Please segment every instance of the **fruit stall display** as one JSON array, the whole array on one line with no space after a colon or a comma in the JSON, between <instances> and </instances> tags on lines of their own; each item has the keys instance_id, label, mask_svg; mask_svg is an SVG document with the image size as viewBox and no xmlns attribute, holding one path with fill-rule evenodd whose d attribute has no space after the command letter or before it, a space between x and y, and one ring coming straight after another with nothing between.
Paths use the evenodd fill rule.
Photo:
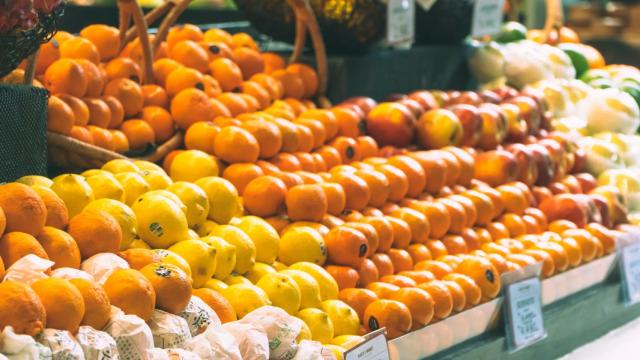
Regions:
<instances>
[{"instance_id":1,"label":"fruit stall display","mask_svg":"<svg viewBox=\"0 0 640 360\"><path fill-rule=\"evenodd\" d=\"M156 84L143 84L142 59L135 41L122 48L118 29L96 23L76 35L60 32L40 48L34 85L49 89L48 130L122 154L160 143L180 132L184 134L184 148L171 151L160 163L124 158L109 161L99 168L52 177L28 176L0 186L0 358L7 358L244 359L343 359L343 352L364 341L364 334L385 327L388 339L396 342L497 301L501 291L501 276L541 263L541 276L546 282L593 264L617 251L617 239L636 231L629 210L640 210L633 152L640 115L630 88L640 76L637 69L588 61L585 69L575 48L522 41L482 45L470 61L480 80L492 83L480 91L418 91L392 95L383 103L361 96L321 109L312 100L322 87L322 78L311 65L285 62L279 54L261 51L252 36L185 24L172 27L154 55L152 70ZM25 75L19 68L3 80L14 83ZM454 335L465 329L452 327Z\"/></svg>"}]
</instances>

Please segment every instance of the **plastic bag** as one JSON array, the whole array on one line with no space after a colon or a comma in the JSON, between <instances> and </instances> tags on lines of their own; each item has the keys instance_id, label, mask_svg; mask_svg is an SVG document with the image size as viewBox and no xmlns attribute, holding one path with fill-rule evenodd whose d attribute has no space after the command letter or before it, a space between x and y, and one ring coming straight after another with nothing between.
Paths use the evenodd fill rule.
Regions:
<instances>
[{"instance_id":1,"label":"plastic bag","mask_svg":"<svg viewBox=\"0 0 640 360\"><path fill-rule=\"evenodd\" d=\"M196 336L185 343L184 348L192 352L204 360L241 360L244 358L240 355L240 351L234 337L226 331L220 326L211 326L203 333Z\"/></svg>"},{"instance_id":2,"label":"plastic bag","mask_svg":"<svg viewBox=\"0 0 640 360\"><path fill-rule=\"evenodd\" d=\"M147 351L147 359L150 360L201 360L201 358L191 352L181 349L166 349L154 348Z\"/></svg>"},{"instance_id":3,"label":"plastic bag","mask_svg":"<svg viewBox=\"0 0 640 360\"><path fill-rule=\"evenodd\" d=\"M149 321L149 326L152 332L154 344L155 347L165 349L181 347L184 343L192 338L190 329L185 319L179 316L168 313L161 310L155 309Z\"/></svg>"},{"instance_id":4,"label":"plastic bag","mask_svg":"<svg viewBox=\"0 0 640 360\"><path fill-rule=\"evenodd\" d=\"M298 349L295 356L292 360L324 360L323 351L323 347L321 343L316 341L306 340L302 340L298 345Z\"/></svg>"},{"instance_id":5,"label":"plastic bag","mask_svg":"<svg viewBox=\"0 0 640 360\"><path fill-rule=\"evenodd\" d=\"M39 334L38 341L50 349L52 354L51 360L85 360L85 357L82 348L69 331L53 329L45 329L42 334Z\"/></svg>"},{"instance_id":6,"label":"plastic bag","mask_svg":"<svg viewBox=\"0 0 640 360\"><path fill-rule=\"evenodd\" d=\"M190 301L185 310L178 315L186 320L191 332L191 336L195 336L206 330L208 326L220 326L221 322L214 310L206 304L203 300L196 296L192 296Z\"/></svg>"},{"instance_id":7,"label":"plastic bag","mask_svg":"<svg viewBox=\"0 0 640 360\"><path fill-rule=\"evenodd\" d=\"M269 359L269 340L266 333L262 327L250 324L242 323L238 321L222 324L222 328L232 335L235 339L238 345L241 355L244 360L265 360Z\"/></svg>"},{"instance_id":8,"label":"plastic bag","mask_svg":"<svg viewBox=\"0 0 640 360\"><path fill-rule=\"evenodd\" d=\"M54 270L50 273L52 278L57 278L70 280L75 279L84 279L92 282L96 282L92 275L84 271L77 269L67 267L63 267Z\"/></svg>"},{"instance_id":9,"label":"plastic bag","mask_svg":"<svg viewBox=\"0 0 640 360\"><path fill-rule=\"evenodd\" d=\"M101 285L103 285L111 274L115 271L121 269L128 269L130 268L127 262L123 259L112 253L99 253L85 260L81 265L81 269L93 276L94 279Z\"/></svg>"},{"instance_id":10,"label":"plastic bag","mask_svg":"<svg viewBox=\"0 0 640 360\"><path fill-rule=\"evenodd\" d=\"M34 254L30 254L23 257L11 265L7 270L3 278L3 282L12 281L24 283L30 285L35 281L50 277L47 273L55 263L47 259L41 258Z\"/></svg>"},{"instance_id":11,"label":"plastic bag","mask_svg":"<svg viewBox=\"0 0 640 360\"><path fill-rule=\"evenodd\" d=\"M133 315L127 315L116 307L111 306L111 322L105 327L105 332L112 336L116 342L120 360L137 360L144 359L148 350L153 348L153 339L151 330L147 324L140 317Z\"/></svg>"},{"instance_id":12,"label":"plastic bag","mask_svg":"<svg viewBox=\"0 0 640 360\"><path fill-rule=\"evenodd\" d=\"M81 326L76 334L76 338L84 353L86 360L97 360L108 359L112 360L119 359L119 355L116 342L109 334L102 331L99 331L89 326Z\"/></svg>"},{"instance_id":13,"label":"plastic bag","mask_svg":"<svg viewBox=\"0 0 640 360\"><path fill-rule=\"evenodd\" d=\"M42 358L51 359L52 354L50 349L36 342L34 338L27 335L15 334L12 327L9 326L5 327L0 335L0 354L6 354L10 360L38 360Z\"/></svg>"},{"instance_id":14,"label":"plastic bag","mask_svg":"<svg viewBox=\"0 0 640 360\"><path fill-rule=\"evenodd\" d=\"M263 306L246 315L240 322L248 324L260 325L266 333L269 341L270 357L271 360L278 360L291 359L295 356L297 349L296 339L300 332L301 328L301 324L284 310L273 306Z\"/></svg>"}]
</instances>

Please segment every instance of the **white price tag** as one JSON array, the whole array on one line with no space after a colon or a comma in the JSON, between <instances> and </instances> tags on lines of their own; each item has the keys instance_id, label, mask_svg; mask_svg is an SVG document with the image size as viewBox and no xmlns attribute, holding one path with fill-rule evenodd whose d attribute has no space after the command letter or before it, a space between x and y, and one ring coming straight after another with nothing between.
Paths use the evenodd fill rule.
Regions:
<instances>
[{"instance_id":1,"label":"white price tag","mask_svg":"<svg viewBox=\"0 0 640 360\"><path fill-rule=\"evenodd\" d=\"M478 36L493 35L499 32L502 24L504 0L476 0L474 5L472 25L472 36L476 37Z\"/></svg>"},{"instance_id":2,"label":"white price tag","mask_svg":"<svg viewBox=\"0 0 640 360\"><path fill-rule=\"evenodd\" d=\"M437 0L416 0L416 1L421 8L425 11L429 11L434 4L435 4Z\"/></svg>"},{"instance_id":3,"label":"white price tag","mask_svg":"<svg viewBox=\"0 0 640 360\"><path fill-rule=\"evenodd\" d=\"M344 360L390 360L390 355L388 347L388 343L385 334L385 329L381 328L369 334L365 335L366 341L351 349L344 353Z\"/></svg>"},{"instance_id":4,"label":"white price tag","mask_svg":"<svg viewBox=\"0 0 640 360\"><path fill-rule=\"evenodd\" d=\"M539 341L543 339L546 335L542 313L541 290L541 283L539 277L534 277L508 285L505 291L505 308L506 332L510 350L516 351Z\"/></svg>"},{"instance_id":5,"label":"white price tag","mask_svg":"<svg viewBox=\"0 0 640 360\"><path fill-rule=\"evenodd\" d=\"M637 303L640 301L640 242L635 242L623 247L621 251L621 259L620 263L622 276L621 276L624 293L625 303L629 305Z\"/></svg>"},{"instance_id":6,"label":"white price tag","mask_svg":"<svg viewBox=\"0 0 640 360\"><path fill-rule=\"evenodd\" d=\"M414 0L389 0L387 4L387 42L392 45L411 41L414 39L415 31L415 4Z\"/></svg>"}]
</instances>

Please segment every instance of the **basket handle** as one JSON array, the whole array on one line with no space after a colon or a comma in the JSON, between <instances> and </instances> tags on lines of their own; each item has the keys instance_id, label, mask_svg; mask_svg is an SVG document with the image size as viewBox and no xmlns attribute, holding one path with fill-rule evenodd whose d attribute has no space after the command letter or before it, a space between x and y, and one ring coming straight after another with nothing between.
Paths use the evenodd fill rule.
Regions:
<instances>
[{"instance_id":1,"label":"basket handle","mask_svg":"<svg viewBox=\"0 0 640 360\"><path fill-rule=\"evenodd\" d=\"M33 53L27 57L26 67L23 82L24 85L32 85L35 75L36 65L39 54L39 46L38 49Z\"/></svg>"},{"instance_id":2,"label":"basket handle","mask_svg":"<svg viewBox=\"0 0 640 360\"><path fill-rule=\"evenodd\" d=\"M178 0L167 0L161 5L151 10L144 16L148 26L154 23L168 12L177 4ZM137 37L137 33L135 27L131 27L126 33L124 40L125 43L131 42Z\"/></svg>"},{"instance_id":3,"label":"basket handle","mask_svg":"<svg viewBox=\"0 0 640 360\"><path fill-rule=\"evenodd\" d=\"M153 42L153 50L157 49L160 45L166 38L170 29L177 21L180 16L187 8L192 1L193 0L172 0L176 3L169 11L163 20L159 27Z\"/></svg>"},{"instance_id":4,"label":"basket handle","mask_svg":"<svg viewBox=\"0 0 640 360\"><path fill-rule=\"evenodd\" d=\"M307 30L311 36L312 43L314 48L319 79L319 85L317 99L318 104L323 108L327 108L331 106L326 94L328 79L328 63L325 44L314 12L309 3L309 0L286 0L293 9L296 17L296 36L294 46L294 50L290 59L290 63L297 62L302 52L306 42Z\"/></svg>"},{"instance_id":5,"label":"basket handle","mask_svg":"<svg viewBox=\"0 0 640 360\"><path fill-rule=\"evenodd\" d=\"M147 23L141 8L136 0L117 0L119 11L119 24L121 44L121 50L126 44L125 40L130 23L132 19L138 35L143 52L144 83L154 83L153 68L153 52L151 48L148 32Z\"/></svg>"},{"instance_id":6,"label":"basket handle","mask_svg":"<svg viewBox=\"0 0 640 360\"><path fill-rule=\"evenodd\" d=\"M546 0L546 21L544 29L544 37L545 43L553 31L558 32L564 24L564 16L562 4L562 0Z\"/></svg>"}]
</instances>

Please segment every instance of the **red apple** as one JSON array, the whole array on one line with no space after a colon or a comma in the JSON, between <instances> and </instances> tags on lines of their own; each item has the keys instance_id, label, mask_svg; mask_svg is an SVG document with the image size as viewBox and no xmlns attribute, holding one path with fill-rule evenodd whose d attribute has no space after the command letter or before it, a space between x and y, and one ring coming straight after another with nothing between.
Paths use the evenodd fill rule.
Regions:
<instances>
[{"instance_id":1,"label":"red apple","mask_svg":"<svg viewBox=\"0 0 640 360\"><path fill-rule=\"evenodd\" d=\"M571 193L576 194L584 193L583 192L580 183L576 177L572 175L566 175L560 182L567 186Z\"/></svg>"},{"instance_id":2,"label":"red apple","mask_svg":"<svg viewBox=\"0 0 640 360\"><path fill-rule=\"evenodd\" d=\"M383 102L397 102L403 99L405 99L409 97L405 94L398 93L394 93L385 97L382 101Z\"/></svg>"},{"instance_id":3,"label":"red apple","mask_svg":"<svg viewBox=\"0 0 640 360\"><path fill-rule=\"evenodd\" d=\"M592 175L588 173L579 173L581 174L576 174L575 177L578 182L579 183L583 193L590 193L593 189L597 187L597 179Z\"/></svg>"},{"instance_id":4,"label":"red apple","mask_svg":"<svg viewBox=\"0 0 640 360\"><path fill-rule=\"evenodd\" d=\"M451 111L458 117L463 128L463 136L460 145L472 147L476 146L480 138L482 130L482 119L477 107L467 104L457 104L447 108Z\"/></svg>"},{"instance_id":5,"label":"red apple","mask_svg":"<svg viewBox=\"0 0 640 360\"><path fill-rule=\"evenodd\" d=\"M410 144L414 136L414 131L415 117L406 106L396 103L381 103L368 113L366 118L367 130L368 134L374 138L380 146L391 145L401 147L405 147Z\"/></svg>"},{"instance_id":6,"label":"red apple","mask_svg":"<svg viewBox=\"0 0 640 360\"><path fill-rule=\"evenodd\" d=\"M450 94L451 98L450 100L450 104L468 104L472 105L479 106L484 102L478 93L470 91L464 91L454 95Z\"/></svg>"},{"instance_id":7,"label":"red apple","mask_svg":"<svg viewBox=\"0 0 640 360\"><path fill-rule=\"evenodd\" d=\"M408 95L409 99L417 101L422 107L424 111L428 111L440 107L439 103L435 96L431 92L424 90L416 91Z\"/></svg>"},{"instance_id":8,"label":"red apple","mask_svg":"<svg viewBox=\"0 0 640 360\"><path fill-rule=\"evenodd\" d=\"M593 202L598 209L601 217L601 222L605 227L609 228L613 227L611 212L609 205L605 197L597 194L592 194L588 196L590 196Z\"/></svg>"},{"instance_id":9,"label":"red apple","mask_svg":"<svg viewBox=\"0 0 640 360\"><path fill-rule=\"evenodd\" d=\"M417 122L416 127L419 143L424 147L428 149L437 149L448 146L458 146L463 136L463 128L461 123L457 116L451 111L444 109L434 109L423 114Z\"/></svg>"},{"instance_id":10,"label":"red apple","mask_svg":"<svg viewBox=\"0 0 640 360\"><path fill-rule=\"evenodd\" d=\"M507 121L500 106L493 104L486 103L479 107L479 112L482 119L482 130L478 146L484 150L490 150L494 149L504 141L507 135L507 127L508 129Z\"/></svg>"},{"instance_id":11,"label":"red apple","mask_svg":"<svg viewBox=\"0 0 640 360\"><path fill-rule=\"evenodd\" d=\"M549 222L562 219L571 221L581 228L589 223L589 212L587 203L576 197L579 195L567 194L559 194L545 200L540 204L539 208L546 216Z\"/></svg>"},{"instance_id":12,"label":"red apple","mask_svg":"<svg viewBox=\"0 0 640 360\"><path fill-rule=\"evenodd\" d=\"M487 151L476 156L475 167L475 178L488 184L493 187L515 180L517 178L519 169L517 161L514 155L507 151L501 150L496 150L492 151Z\"/></svg>"},{"instance_id":13,"label":"red apple","mask_svg":"<svg viewBox=\"0 0 640 360\"><path fill-rule=\"evenodd\" d=\"M521 142L525 139L528 134L528 126L526 122L520 115L520 110L518 106L514 104L510 103L501 104L502 109L508 124L508 131L507 140L511 142Z\"/></svg>"},{"instance_id":14,"label":"red apple","mask_svg":"<svg viewBox=\"0 0 640 360\"><path fill-rule=\"evenodd\" d=\"M425 111L423 108L421 104L414 100L409 98L405 98L398 101L396 102L405 106L411 111L415 118L419 118Z\"/></svg>"},{"instance_id":15,"label":"red apple","mask_svg":"<svg viewBox=\"0 0 640 360\"><path fill-rule=\"evenodd\" d=\"M535 185L538 175L538 168L532 151L525 145L517 143L510 144L504 149L510 152L515 156L519 166L518 180L529 186Z\"/></svg>"},{"instance_id":16,"label":"red apple","mask_svg":"<svg viewBox=\"0 0 640 360\"><path fill-rule=\"evenodd\" d=\"M530 144L526 145L532 153L536 164L538 169L538 176L536 180L536 185L543 186L548 184L553 181L555 174L556 170L552 163L551 157L547 148L542 145L538 144Z\"/></svg>"},{"instance_id":17,"label":"red apple","mask_svg":"<svg viewBox=\"0 0 640 360\"><path fill-rule=\"evenodd\" d=\"M360 108L365 115L366 116L373 108L377 106L377 102L371 98L369 97L353 97L343 101L343 103L341 104L348 103L354 104Z\"/></svg>"},{"instance_id":18,"label":"red apple","mask_svg":"<svg viewBox=\"0 0 640 360\"><path fill-rule=\"evenodd\" d=\"M527 123L529 130L532 134L538 134L541 125L542 119L542 113L539 107L537 102L532 98L528 96L517 96L506 101L516 105L519 107L521 116Z\"/></svg>"},{"instance_id":19,"label":"red apple","mask_svg":"<svg viewBox=\"0 0 640 360\"><path fill-rule=\"evenodd\" d=\"M482 100L486 103L488 103L499 104L502 100L501 96L499 95L495 92L491 90L484 90L479 93L479 94Z\"/></svg>"}]
</instances>

